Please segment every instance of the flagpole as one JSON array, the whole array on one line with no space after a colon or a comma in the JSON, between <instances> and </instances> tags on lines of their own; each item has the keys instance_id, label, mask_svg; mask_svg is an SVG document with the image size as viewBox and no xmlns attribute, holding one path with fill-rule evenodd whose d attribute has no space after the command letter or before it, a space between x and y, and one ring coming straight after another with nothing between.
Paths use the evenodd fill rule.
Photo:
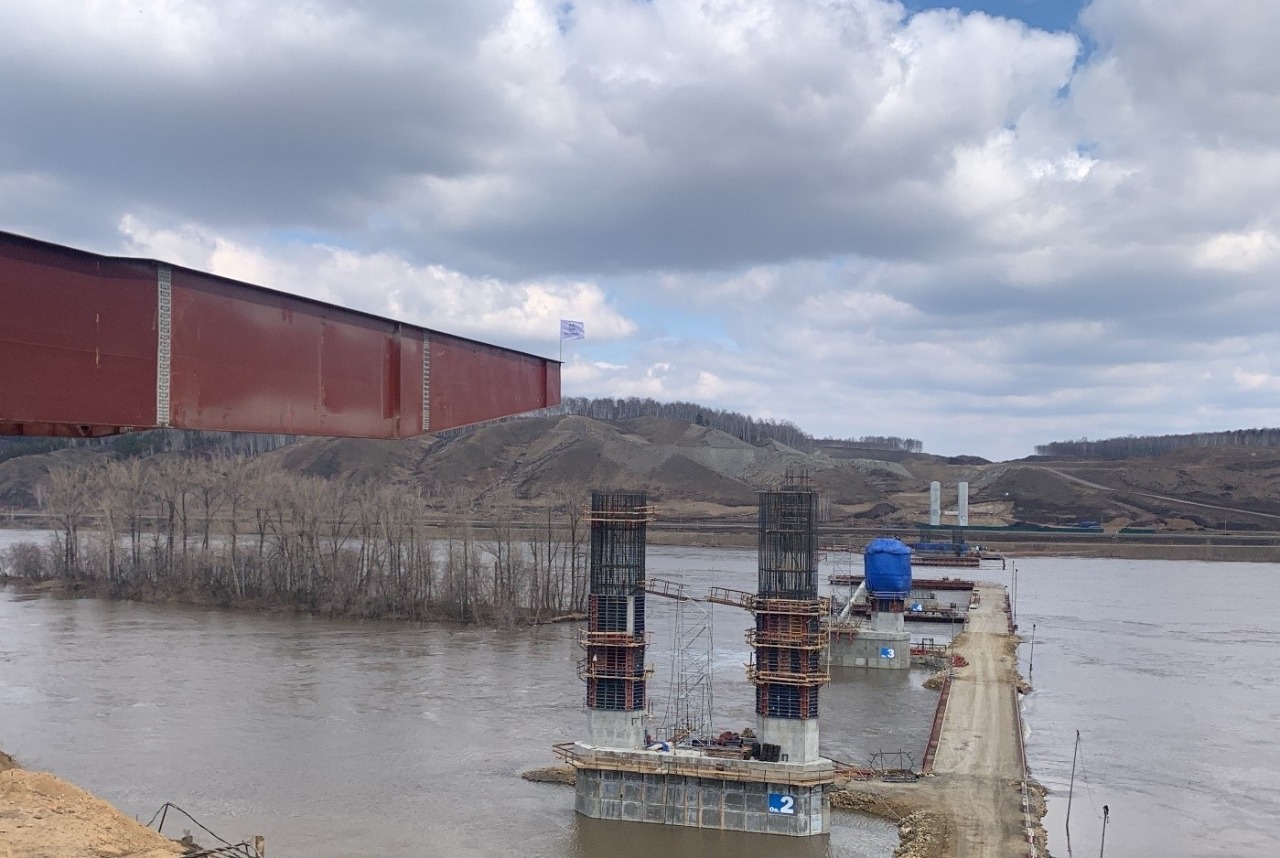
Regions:
<instances>
[{"instance_id":1,"label":"flagpole","mask_svg":"<svg viewBox=\"0 0 1280 858\"><path fill-rule=\"evenodd\" d=\"M560 319L559 342L559 361L563 364L563 344L565 339L580 339L584 338L583 322Z\"/></svg>"}]
</instances>

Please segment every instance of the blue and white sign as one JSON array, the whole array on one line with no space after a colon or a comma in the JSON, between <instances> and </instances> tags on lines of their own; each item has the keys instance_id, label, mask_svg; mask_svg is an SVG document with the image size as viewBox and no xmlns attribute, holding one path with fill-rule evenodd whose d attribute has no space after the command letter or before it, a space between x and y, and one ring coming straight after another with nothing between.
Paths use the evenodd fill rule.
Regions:
<instances>
[{"instance_id":1,"label":"blue and white sign","mask_svg":"<svg viewBox=\"0 0 1280 858\"><path fill-rule=\"evenodd\" d=\"M885 646L887 647L881 647L880 652L880 657L884 659L893 659L895 656L895 649L892 647Z\"/></svg>"},{"instance_id":2,"label":"blue and white sign","mask_svg":"<svg viewBox=\"0 0 1280 858\"><path fill-rule=\"evenodd\" d=\"M923 612L923 607L922 603L918 602L914 602L909 609L913 612Z\"/></svg>"},{"instance_id":3,"label":"blue and white sign","mask_svg":"<svg viewBox=\"0 0 1280 858\"><path fill-rule=\"evenodd\" d=\"M775 814L794 815L796 811L795 808L795 797L788 794L784 794L770 793L768 799L768 813Z\"/></svg>"}]
</instances>

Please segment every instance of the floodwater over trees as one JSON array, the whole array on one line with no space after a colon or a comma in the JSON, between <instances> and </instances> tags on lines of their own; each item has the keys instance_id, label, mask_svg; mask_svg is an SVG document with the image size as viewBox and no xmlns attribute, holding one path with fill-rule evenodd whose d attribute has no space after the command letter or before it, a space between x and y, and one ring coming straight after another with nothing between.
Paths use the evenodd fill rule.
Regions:
<instances>
[{"instance_id":1,"label":"floodwater over trees","mask_svg":"<svg viewBox=\"0 0 1280 858\"><path fill-rule=\"evenodd\" d=\"M579 498L555 497L532 508L523 503L519 519L509 498L474 504L462 494L436 496L411 483L382 484L326 479L271 470L243 457L217 457L208 459L114 460L82 467L53 468L41 489L41 505L54 530L50 540L13 545L0 560L0 572L30 580L54 579L121 598L158 599L289 608L336 616L434 618L502 625L538 621L586 608L587 532Z\"/></svg>"}]
</instances>

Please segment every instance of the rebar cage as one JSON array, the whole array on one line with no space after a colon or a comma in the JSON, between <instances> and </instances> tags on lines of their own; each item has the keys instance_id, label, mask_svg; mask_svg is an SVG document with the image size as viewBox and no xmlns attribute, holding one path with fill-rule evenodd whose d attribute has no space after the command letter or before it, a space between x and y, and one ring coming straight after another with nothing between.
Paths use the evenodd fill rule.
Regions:
<instances>
[{"instance_id":1,"label":"rebar cage","mask_svg":"<svg viewBox=\"0 0 1280 858\"><path fill-rule=\"evenodd\" d=\"M818 594L817 569L817 546L814 526L816 518L817 495L810 491L774 491L759 493L758 554L759 558L758 592L761 598L816 599Z\"/></svg>"},{"instance_id":2,"label":"rebar cage","mask_svg":"<svg viewBox=\"0 0 1280 858\"><path fill-rule=\"evenodd\" d=\"M589 601L588 629L582 640L587 656L579 665L579 675L587 683L586 704L590 709L634 711L643 710L647 705L646 681L649 674L644 662L646 652L645 615L645 561L646 527L653 514L644 493L624 492L593 492L588 519L590 526Z\"/></svg>"},{"instance_id":3,"label":"rebar cage","mask_svg":"<svg viewBox=\"0 0 1280 858\"><path fill-rule=\"evenodd\" d=\"M818 717L819 687L830 679L822 667L820 654L825 642L820 617L823 607L818 597L816 523L819 497L802 481L790 479L782 490L759 492L758 569L758 594L749 604L756 616L755 628L747 632L754 651L747 675L756 686L756 711L763 716L807 720Z\"/></svg>"}]
</instances>

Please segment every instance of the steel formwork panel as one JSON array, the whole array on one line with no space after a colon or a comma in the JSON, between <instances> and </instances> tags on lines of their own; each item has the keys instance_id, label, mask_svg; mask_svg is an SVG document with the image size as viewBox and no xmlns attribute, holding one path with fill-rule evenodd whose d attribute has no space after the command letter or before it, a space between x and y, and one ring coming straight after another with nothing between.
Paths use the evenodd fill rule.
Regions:
<instances>
[{"instance_id":1,"label":"steel formwork panel","mask_svg":"<svg viewBox=\"0 0 1280 858\"><path fill-rule=\"evenodd\" d=\"M763 683L756 686L756 712L761 715L795 719L819 718L819 702L820 692L818 686L787 684Z\"/></svg>"}]
</instances>

